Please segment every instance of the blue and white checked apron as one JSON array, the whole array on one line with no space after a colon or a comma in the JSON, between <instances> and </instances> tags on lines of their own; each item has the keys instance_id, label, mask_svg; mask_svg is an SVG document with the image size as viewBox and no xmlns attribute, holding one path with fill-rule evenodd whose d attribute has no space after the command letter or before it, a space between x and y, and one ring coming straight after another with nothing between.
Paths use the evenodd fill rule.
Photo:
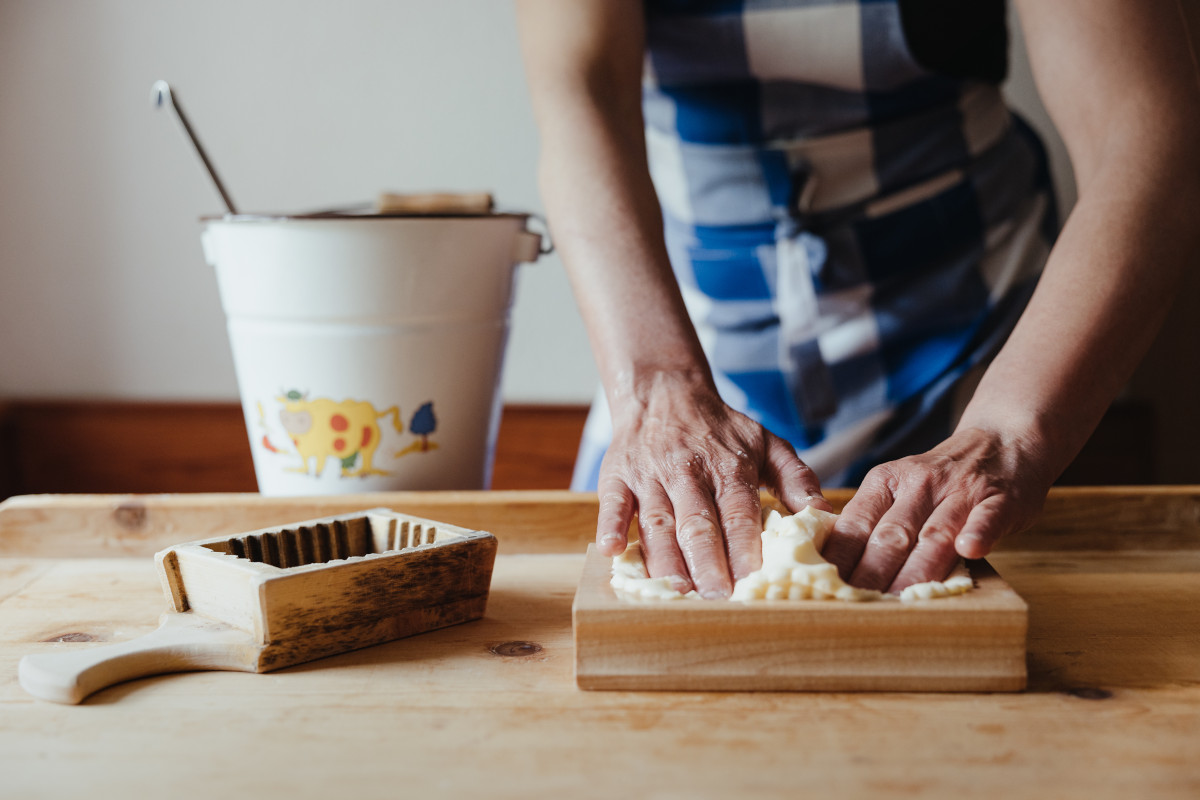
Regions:
<instances>
[{"instance_id":1,"label":"blue and white checked apron","mask_svg":"<svg viewBox=\"0 0 1200 800\"><path fill-rule=\"evenodd\" d=\"M650 169L663 211L668 252L723 399L793 444L826 486L856 485L874 464L930 449L949 434L982 373L1025 308L1050 247L1057 223L1044 152L1035 135L1006 108L997 85L936 75L919 65L908 49L896 1L750 0L741 3L647 1L647 52L643 98ZM572 488L594 491L603 454L613 434L602 392L589 415Z\"/></svg>"}]
</instances>

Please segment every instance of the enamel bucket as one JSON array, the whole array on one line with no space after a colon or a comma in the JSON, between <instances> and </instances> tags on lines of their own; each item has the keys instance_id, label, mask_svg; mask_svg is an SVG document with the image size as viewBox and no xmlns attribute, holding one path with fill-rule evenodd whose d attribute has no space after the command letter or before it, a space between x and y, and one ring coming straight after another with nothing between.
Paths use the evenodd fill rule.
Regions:
<instances>
[{"instance_id":1,"label":"enamel bucket","mask_svg":"<svg viewBox=\"0 0 1200 800\"><path fill-rule=\"evenodd\" d=\"M277 217L234 215L206 220L202 238L206 259L216 271L260 493L266 495L313 495L372 491L489 488L501 404L499 388L517 263L537 260L542 237L526 229L527 214L488 214L476 216L417 217L332 215Z\"/></svg>"}]
</instances>

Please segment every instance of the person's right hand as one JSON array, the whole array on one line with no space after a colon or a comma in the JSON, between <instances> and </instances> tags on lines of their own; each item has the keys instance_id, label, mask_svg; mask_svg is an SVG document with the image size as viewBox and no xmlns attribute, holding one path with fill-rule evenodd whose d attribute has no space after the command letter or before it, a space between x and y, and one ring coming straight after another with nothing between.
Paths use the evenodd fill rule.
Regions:
<instances>
[{"instance_id":1,"label":"person's right hand","mask_svg":"<svg viewBox=\"0 0 1200 800\"><path fill-rule=\"evenodd\" d=\"M612 557L624 551L631 518L636 511L644 556L650 577L668 577L676 589L685 593L694 587L706 599L729 597L734 582L760 567L762 520L758 488L765 486L794 514L809 505L832 511L821 492L816 474L799 459L791 445L726 405L710 386L697 386L691 381L668 378L657 380L648 392L613 409L614 438L603 461L598 482L600 505L596 537L600 553Z\"/></svg>"}]
</instances>

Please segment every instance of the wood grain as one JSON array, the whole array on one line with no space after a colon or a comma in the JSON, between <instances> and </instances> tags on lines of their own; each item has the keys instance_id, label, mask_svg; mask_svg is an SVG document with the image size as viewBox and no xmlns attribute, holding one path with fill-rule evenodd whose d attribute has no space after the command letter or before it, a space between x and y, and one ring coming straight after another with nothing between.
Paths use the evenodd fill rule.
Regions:
<instances>
[{"instance_id":1,"label":"wood grain","mask_svg":"<svg viewBox=\"0 0 1200 800\"><path fill-rule=\"evenodd\" d=\"M257 487L242 409L234 402L197 403L111 400L14 400L0 403L0 465L0 497L36 493L102 493L255 492ZM587 412L587 406L569 405L508 404L504 408L498 434L492 488L504 490L567 489Z\"/></svg>"},{"instance_id":2,"label":"wood grain","mask_svg":"<svg viewBox=\"0 0 1200 800\"><path fill-rule=\"evenodd\" d=\"M192 669L221 669L264 672L481 618L485 610L497 545L493 535L376 508L177 545L155 554L161 586L172 608L154 633L82 655L37 654L20 661L21 685L36 697L62 703L77 703L96 690L133 678Z\"/></svg>"},{"instance_id":3,"label":"wood grain","mask_svg":"<svg viewBox=\"0 0 1200 800\"><path fill-rule=\"evenodd\" d=\"M525 798L541 794L572 797L791 797L797 793L883 800L963 796L985 800L1025 797L1195 800L1200 783L1200 552L1028 553L997 554L996 565L1030 605L1029 690L1016 694L580 692L573 683L570 608L584 558L580 555L499 555L487 615L475 622L263 675L208 672L166 676L114 686L75 708L32 701L15 683L17 657L26 653L78 651L153 630L162 600L151 563L145 559L38 560L7 557L0 564L22 575L42 571L0 606L0 767L6 798L74 797L83 785L92 799L141 796L148 786L169 787L172 798L270 796L391 798L399 785L416 796Z\"/></svg>"},{"instance_id":4,"label":"wood grain","mask_svg":"<svg viewBox=\"0 0 1200 800\"><path fill-rule=\"evenodd\" d=\"M0 463L0 499L12 495L38 493L252 492L257 489L241 406L233 402L202 403L113 400L30 400L0 402L0 451L9 454ZM588 410L586 405L518 404L504 406L497 441L492 489L506 490L567 489ZM1118 405L1110 410L1083 451L1059 482L1070 486L1098 483L1135 484L1192 477L1196 469L1154 469L1154 416L1143 403Z\"/></svg>"},{"instance_id":5,"label":"wood grain","mask_svg":"<svg viewBox=\"0 0 1200 800\"><path fill-rule=\"evenodd\" d=\"M255 491L257 487L241 405L234 403L173 403L85 400L10 401L0 434L7 441L8 485L3 487L8 493L55 492L154 492L200 490L223 492Z\"/></svg>"},{"instance_id":6,"label":"wood grain","mask_svg":"<svg viewBox=\"0 0 1200 800\"><path fill-rule=\"evenodd\" d=\"M18 666L20 685L30 694L40 699L63 704L78 704L93 693L113 685L145 676L195 670L258 671L262 647L250 633L192 612L182 614L172 612L163 615L159 629L134 639L82 650L33 654L22 658Z\"/></svg>"},{"instance_id":7,"label":"wood grain","mask_svg":"<svg viewBox=\"0 0 1200 800\"><path fill-rule=\"evenodd\" d=\"M1006 692L1023 690L1026 682L1025 649L1027 606L985 562L969 563L976 590L958 597L912 603L823 601L737 602L675 601L627 602L616 597L609 583L612 562L590 546L573 606L576 681L580 688L609 690Z\"/></svg>"},{"instance_id":8,"label":"wood grain","mask_svg":"<svg viewBox=\"0 0 1200 800\"><path fill-rule=\"evenodd\" d=\"M375 206L376 212L380 214L415 215L476 215L487 214L492 211L494 203L492 195L486 192L460 193L438 192L434 193L406 194L383 192L378 195Z\"/></svg>"},{"instance_id":9,"label":"wood grain","mask_svg":"<svg viewBox=\"0 0 1200 800\"><path fill-rule=\"evenodd\" d=\"M253 494L119 495L38 495L14 497L0 503L0 554L15 553L56 558L120 556L147 556L176 543L276 525L282 520L327 516L382 505L419 516L496 534L502 553L582 553L593 538L598 506L596 495L563 491L511 492L405 492L301 498L266 498ZM1042 516L1031 529L1001 541L998 550L1177 550L1200 546L1200 487L1062 487L1051 490ZM825 493L837 511L854 495L852 490L830 490Z\"/></svg>"},{"instance_id":10,"label":"wood grain","mask_svg":"<svg viewBox=\"0 0 1200 800\"><path fill-rule=\"evenodd\" d=\"M510 404L505 406L498 435L492 490L568 489L588 410L584 405L530 405Z\"/></svg>"},{"instance_id":11,"label":"wood grain","mask_svg":"<svg viewBox=\"0 0 1200 800\"><path fill-rule=\"evenodd\" d=\"M595 535L596 495L551 491L547 492L394 492L302 498L268 498L253 494L112 495L38 495L14 497L0 503L0 554L17 552L48 557L152 556L155 552L181 542L270 527L289 520L330 516L378 506L475 530L486 530L497 536L501 550L510 553L582 552Z\"/></svg>"}]
</instances>

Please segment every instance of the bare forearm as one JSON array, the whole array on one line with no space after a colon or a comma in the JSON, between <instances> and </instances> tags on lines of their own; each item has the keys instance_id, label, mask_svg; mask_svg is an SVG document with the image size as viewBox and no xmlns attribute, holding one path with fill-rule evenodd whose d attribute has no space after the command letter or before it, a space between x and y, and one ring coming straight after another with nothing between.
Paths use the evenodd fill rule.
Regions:
<instances>
[{"instance_id":1,"label":"bare forearm","mask_svg":"<svg viewBox=\"0 0 1200 800\"><path fill-rule=\"evenodd\" d=\"M540 183L558 245L563 255L613 410L670 374L702 392L713 392L707 366L669 265L662 233L661 215L647 166L641 109L641 73L644 39L640 4L613 0L562 3L557 0L523 0L517 5L534 109L542 139Z\"/></svg>"},{"instance_id":2,"label":"bare forearm","mask_svg":"<svg viewBox=\"0 0 1200 800\"><path fill-rule=\"evenodd\" d=\"M668 262L661 227L661 215L648 174L640 126L614 125L609 114L600 106L591 114L580 113L574 125L561 125L544 140L541 173L542 191L611 401L617 401L660 373L680 373L706 383L709 379L705 361Z\"/></svg>"},{"instance_id":3,"label":"bare forearm","mask_svg":"<svg viewBox=\"0 0 1200 800\"><path fill-rule=\"evenodd\" d=\"M1200 204L1200 161L1195 146L1200 101L1185 72L1160 79L1159 87L1177 81L1175 94L1154 100L1132 91L1109 102L1105 115L1080 112L1055 115L1072 149L1081 196L1053 251L1035 296L1009 341L988 372L963 418L960 428L998 429L1031 440L1052 473L1058 474L1078 452L1155 337L1188 266L1195 263L1200 241L1193 215ZM1071 107L1061 68L1043 51L1037 65L1055 77L1045 88L1049 100ZM1158 37L1159 47L1175 48L1176 64L1190 61L1185 37ZM1022 7L1032 17L1045 9ZM1071 80L1088 80L1082 72Z\"/></svg>"},{"instance_id":4,"label":"bare forearm","mask_svg":"<svg viewBox=\"0 0 1200 800\"><path fill-rule=\"evenodd\" d=\"M959 428L999 428L1032 437L1055 473L1062 471L1078 452L1157 334L1188 262L1200 242L1180 210L1197 207L1194 188L1172 182L1130 193L1127 177L1115 173L1096 182L1082 200L1061 235L1035 296L1010 340L986 374L963 417Z\"/></svg>"}]
</instances>

